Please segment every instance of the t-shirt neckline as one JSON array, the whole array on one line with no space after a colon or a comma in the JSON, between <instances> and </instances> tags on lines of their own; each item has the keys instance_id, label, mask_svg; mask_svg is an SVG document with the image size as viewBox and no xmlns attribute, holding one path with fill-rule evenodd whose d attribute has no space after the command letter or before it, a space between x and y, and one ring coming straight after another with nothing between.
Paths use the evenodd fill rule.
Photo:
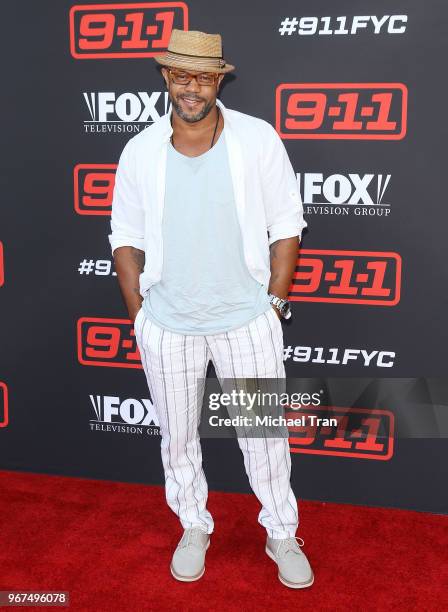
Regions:
<instances>
[{"instance_id":1,"label":"t-shirt neckline","mask_svg":"<svg viewBox=\"0 0 448 612\"><path fill-rule=\"evenodd\" d=\"M190 160L199 160L204 158L209 155L213 151L214 151L219 143L223 137L224 129L225 131L225 126L224 126L218 138L214 143L212 147L203 153L197 156L189 156L179 152L173 145L170 137L169 141L169 145L172 151L176 154L183 159Z\"/></svg>"}]
</instances>

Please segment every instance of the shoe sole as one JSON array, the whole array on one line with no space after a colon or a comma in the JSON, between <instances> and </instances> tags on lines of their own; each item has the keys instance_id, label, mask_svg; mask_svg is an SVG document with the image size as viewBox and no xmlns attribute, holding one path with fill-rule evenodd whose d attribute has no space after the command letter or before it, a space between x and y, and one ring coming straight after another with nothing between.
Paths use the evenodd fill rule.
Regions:
<instances>
[{"instance_id":1,"label":"shoe sole","mask_svg":"<svg viewBox=\"0 0 448 612\"><path fill-rule=\"evenodd\" d=\"M279 570L278 575L279 581L287 587L295 589L306 588L312 585L314 581L314 576L313 572L309 581L301 583L292 583L283 578ZM269 558L273 560L277 565L277 562L274 555L266 545L265 551Z\"/></svg>"},{"instance_id":2,"label":"shoe sole","mask_svg":"<svg viewBox=\"0 0 448 612\"><path fill-rule=\"evenodd\" d=\"M205 561L202 569L199 574L192 576L183 576L176 573L173 568L172 564L170 564L170 570L173 577L179 581L186 582L192 582L198 580L204 575L205 571ZM210 546L210 538L206 546L206 552Z\"/></svg>"}]
</instances>

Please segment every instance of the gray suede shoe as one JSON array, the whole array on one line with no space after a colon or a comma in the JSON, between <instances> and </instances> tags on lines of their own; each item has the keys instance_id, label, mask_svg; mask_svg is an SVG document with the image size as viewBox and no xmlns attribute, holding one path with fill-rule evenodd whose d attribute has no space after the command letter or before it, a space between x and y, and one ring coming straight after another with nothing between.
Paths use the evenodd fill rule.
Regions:
<instances>
[{"instance_id":1,"label":"gray suede shoe","mask_svg":"<svg viewBox=\"0 0 448 612\"><path fill-rule=\"evenodd\" d=\"M178 580L188 582L197 580L202 577L205 571L205 554L210 545L210 536L206 532L199 528L186 528L184 533L174 553L170 567L172 575Z\"/></svg>"},{"instance_id":2,"label":"gray suede shoe","mask_svg":"<svg viewBox=\"0 0 448 612\"><path fill-rule=\"evenodd\" d=\"M314 581L314 577L313 572L307 558L300 548L304 543L301 538L292 537L285 539L274 539L267 536L266 546L265 550L268 556L277 563L279 571L278 576L279 580L285 585L291 588L305 588L311 586ZM296 539L301 541L300 547Z\"/></svg>"}]
</instances>

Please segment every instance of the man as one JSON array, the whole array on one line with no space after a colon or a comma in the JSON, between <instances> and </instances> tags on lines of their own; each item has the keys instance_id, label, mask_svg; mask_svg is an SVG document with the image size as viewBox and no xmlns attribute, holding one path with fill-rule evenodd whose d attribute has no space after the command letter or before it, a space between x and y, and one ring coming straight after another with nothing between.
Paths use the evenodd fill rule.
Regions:
<instances>
[{"instance_id":1,"label":"man","mask_svg":"<svg viewBox=\"0 0 448 612\"><path fill-rule=\"evenodd\" d=\"M204 378L211 358L220 382L236 377L285 378L281 317L290 317L288 290L293 276L302 229L306 227L295 175L283 144L273 127L266 121L225 107L216 96L225 74L235 68L222 58L221 35L173 29L167 52L156 57L171 99L171 111L128 141L121 154L117 170L112 209L110 241L120 288L132 321L150 393L160 426L162 460L165 474L167 503L179 518L185 531L171 559L171 574L180 581L198 580L205 572L205 556L215 524L206 506L208 489L203 469L198 427L204 385L196 382ZM310 587L315 577L295 535L298 524L297 502L290 485L291 462L287 437L238 437L250 483L262 506L258 520L267 530L266 553L278 564L280 581L291 588Z\"/></svg>"}]
</instances>

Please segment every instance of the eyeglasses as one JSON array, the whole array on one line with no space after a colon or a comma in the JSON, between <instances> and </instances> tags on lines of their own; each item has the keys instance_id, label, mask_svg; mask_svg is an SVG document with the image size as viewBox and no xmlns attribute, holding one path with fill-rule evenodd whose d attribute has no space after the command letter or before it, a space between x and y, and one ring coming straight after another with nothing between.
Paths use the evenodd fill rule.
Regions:
<instances>
[{"instance_id":1,"label":"eyeglasses","mask_svg":"<svg viewBox=\"0 0 448 612\"><path fill-rule=\"evenodd\" d=\"M207 72L196 75L191 74L187 72L169 69L170 74L173 82L180 85L188 85L194 77L199 85L209 86L214 85L218 76L218 73Z\"/></svg>"}]
</instances>

